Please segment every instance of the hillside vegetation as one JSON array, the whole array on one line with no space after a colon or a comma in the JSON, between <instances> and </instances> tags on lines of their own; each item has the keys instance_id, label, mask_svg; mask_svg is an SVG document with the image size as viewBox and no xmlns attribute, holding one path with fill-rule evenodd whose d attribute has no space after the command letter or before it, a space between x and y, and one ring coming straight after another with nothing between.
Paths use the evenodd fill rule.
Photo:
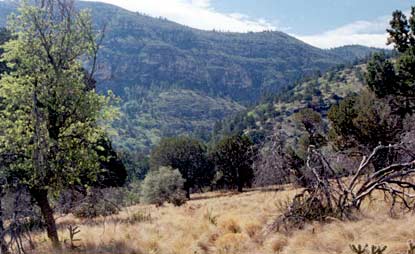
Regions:
<instances>
[{"instance_id":1,"label":"hillside vegetation","mask_svg":"<svg viewBox=\"0 0 415 254\"><path fill-rule=\"evenodd\" d=\"M222 136L243 133L251 137L257 142L261 142L274 131L276 124L282 124L283 128L293 135L293 131L295 128L292 117L296 113L306 108L311 108L325 117L326 117L331 106L336 104L346 97L358 93L364 86L364 75L366 68L366 64L357 64L359 65L339 66L318 77L310 78L298 83L291 85L274 96L269 97L265 100L257 105L238 114L234 117L217 122L214 132L213 141L218 139Z\"/></svg>"},{"instance_id":2,"label":"hillside vegetation","mask_svg":"<svg viewBox=\"0 0 415 254\"><path fill-rule=\"evenodd\" d=\"M119 130L118 137L112 137L119 148L138 150L147 150L165 135L195 134L203 138L211 133L215 121L235 115L245 106L259 101L262 96L276 92L296 81L319 72L323 72L335 66L366 57L377 49L358 46L349 46L331 50L323 50L304 43L282 32L270 31L258 33L232 33L192 29L164 19L153 18L137 13L127 11L115 6L94 2L78 2L78 7L90 9L96 27L107 26L102 48L98 58L99 67L97 71L98 90L104 92L109 89L122 98L123 116L115 127ZM0 26L5 24L6 16L15 9L16 1L0 1ZM166 111L162 107L150 107L155 104L166 105L165 94L177 96L176 102ZM189 105L195 105L195 100L207 97L196 105L196 110L187 111ZM176 91L185 90L184 96ZM148 91L138 93L141 98L137 98L137 91ZM173 120L168 123L159 119Z\"/></svg>"}]
</instances>

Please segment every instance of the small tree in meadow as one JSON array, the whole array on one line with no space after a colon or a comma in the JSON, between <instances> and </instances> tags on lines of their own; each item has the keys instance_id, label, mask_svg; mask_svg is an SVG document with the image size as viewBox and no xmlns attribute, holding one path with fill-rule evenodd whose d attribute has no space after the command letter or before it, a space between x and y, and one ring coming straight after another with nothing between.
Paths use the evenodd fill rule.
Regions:
<instances>
[{"instance_id":1,"label":"small tree in meadow","mask_svg":"<svg viewBox=\"0 0 415 254\"><path fill-rule=\"evenodd\" d=\"M244 186L251 186L253 179L253 167L252 169L254 152L252 140L245 136L237 136L239 135L225 138L218 143L214 148L211 155L215 164L216 172L220 179L218 180L223 184L232 187L236 187L239 192L242 192Z\"/></svg>"},{"instance_id":2,"label":"small tree in meadow","mask_svg":"<svg viewBox=\"0 0 415 254\"><path fill-rule=\"evenodd\" d=\"M213 175L211 164L209 163L206 152L206 147L200 141L187 137L174 137L172 138L165 138L160 141L159 145L152 150L150 158L150 168L153 170L163 166L169 166L173 168L178 169L185 181L184 184L184 190L186 191L186 195L189 200L191 188L199 187L209 185Z\"/></svg>"},{"instance_id":3,"label":"small tree in meadow","mask_svg":"<svg viewBox=\"0 0 415 254\"><path fill-rule=\"evenodd\" d=\"M152 171L147 175L143 182L142 187L142 194L141 201L145 203L154 204L158 206L162 205L166 202L179 206L186 202L186 193L184 190L184 185L185 181L179 171L170 167L160 167L158 170Z\"/></svg>"}]
</instances>

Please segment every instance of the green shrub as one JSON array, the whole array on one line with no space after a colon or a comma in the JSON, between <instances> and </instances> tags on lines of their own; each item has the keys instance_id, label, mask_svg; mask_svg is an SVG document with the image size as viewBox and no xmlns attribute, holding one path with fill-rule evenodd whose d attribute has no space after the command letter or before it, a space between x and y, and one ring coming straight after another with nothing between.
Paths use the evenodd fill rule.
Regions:
<instances>
[{"instance_id":1,"label":"green shrub","mask_svg":"<svg viewBox=\"0 0 415 254\"><path fill-rule=\"evenodd\" d=\"M176 206L180 206L186 202L186 194L184 190L184 183L185 181L182 177L179 171L176 168L175 170L170 167L160 167L158 170L152 171L148 174L143 182L142 187L142 195L141 200L143 203L154 204L160 206L167 202L171 203Z\"/></svg>"}]
</instances>

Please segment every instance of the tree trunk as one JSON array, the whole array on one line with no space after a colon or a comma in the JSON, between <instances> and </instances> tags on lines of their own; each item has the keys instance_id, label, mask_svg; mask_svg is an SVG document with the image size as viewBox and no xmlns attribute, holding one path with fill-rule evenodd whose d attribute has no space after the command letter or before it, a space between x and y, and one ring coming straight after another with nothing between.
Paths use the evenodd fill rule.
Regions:
<instances>
[{"instance_id":1,"label":"tree trunk","mask_svg":"<svg viewBox=\"0 0 415 254\"><path fill-rule=\"evenodd\" d=\"M185 186L186 196L186 198L190 200L190 187L189 186Z\"/></svg>"},{"instance_id":2,"label":"tree trunk","mask_svg":"<svg viewBox=\"0 0 415 254\"><path fill-rule=\"evenodd\" d=\"M51 241L54 249L61 249L61 245L59 241L58 233L55 219L54 218L54 212L51 206L50 205L48 198L48 194L47 190L35 190L37 189L29 191L34 199L41 210L42 215L44 220L46 224L47 233L48 237Z\"/></svg>"},{"instance_id":3,"label":"tree trunk","mask_svg":"<svg viewBox=\"0 0 415 254\"><path fill-rule=\"evenodd\" d=\"M2 194L2 190L0 186L0 254L7 254L11 253L9 252L7 244L4 238L5 234L5 231L3 221L3 216L2 203L2 199L3 195Z\"/></svg>"},{"instance_id":4,"label":"tree trunk","mask_svg":"<svg viewBox=\"0 0 415 254\"><path fill-rule=\"evenodd\" d=\"M238 192L242 193L243 191L243 184L240 180L238 183Z\"/></svg>"}]
</instances>

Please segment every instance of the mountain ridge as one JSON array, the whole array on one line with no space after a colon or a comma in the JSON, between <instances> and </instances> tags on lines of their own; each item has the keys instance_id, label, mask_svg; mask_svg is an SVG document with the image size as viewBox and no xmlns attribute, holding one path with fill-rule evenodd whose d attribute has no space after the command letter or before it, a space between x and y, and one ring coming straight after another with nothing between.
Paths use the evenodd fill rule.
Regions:
<instances>
[{"instance_id":1,"label":"mountain ridge","mask_svg":"<svg viewBox=\"0 0 415 254\"><path fill-rule=\"evenodd\" d=\"M240 33L209 31L200 30L181 25L163 18L154 18L107 4L96 2L77 2L79 8L90 8L96 27L102 27L107 24L105 38L99 57L99 68L97 74L98 88L101 93L110 89L123 99L122 108L123 118L117 122L117 126L123 126L115 140L119 147L130 149L142 149L157 143L161 136L188 134L198 131L206 135L213 129L215 121L234 115L246 106L256 103L264 96L275 93L301 79L326 71L335 66L351 62L365 57L378 49L356 46L350 46L340 49L323 50L305 43L283 32L269 31L254 33ZM0 26L5 24L5 16L16 8L8 1L0 1ZM193 105L200 120L196 125L187 115L188 105ZM176 95L175 103L160 95L164 92ZM145 96L139 100L131 99L131 94ZM166 105L174 105L173 110L164 110ZM175 119L173 125L162 119ZM195 104L195 98L207 98ZM219 108L211 102L218 100ZM183 97L176 91L184 91ZM124 140L129 140L128 145L123 144ZM127 113L127 108L136 107ZM209 111L216 111L211 115Z\"/></svg>"}]
</instances>

